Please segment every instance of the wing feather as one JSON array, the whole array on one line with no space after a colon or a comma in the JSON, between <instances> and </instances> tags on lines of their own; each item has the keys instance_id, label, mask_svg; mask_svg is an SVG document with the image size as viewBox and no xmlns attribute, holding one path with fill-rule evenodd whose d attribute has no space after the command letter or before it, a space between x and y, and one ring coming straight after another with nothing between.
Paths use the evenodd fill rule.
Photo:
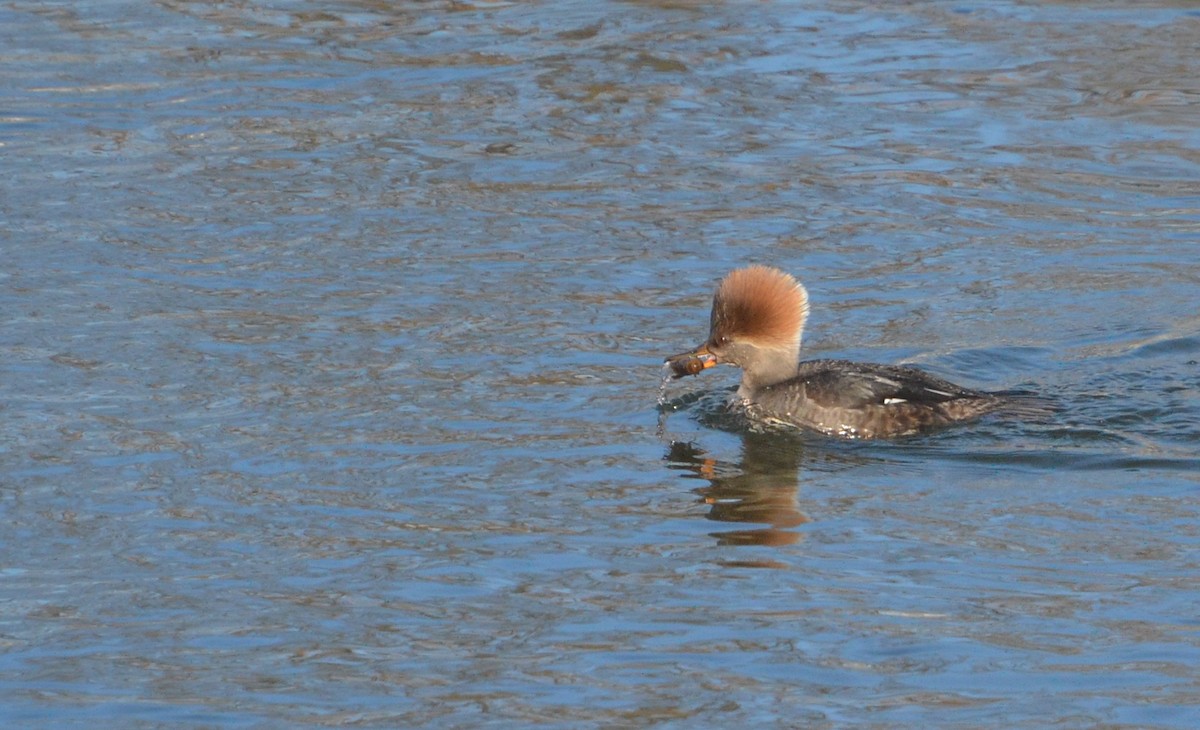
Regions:
<instances>
[{"instance_id":1,"label":"wing feather","mask_svg":"<svg viewBox=\"0 0 1200 730\"><path fill-rule=\"evenodd\" d=\"M962 398L977 398L986 394L961 387L918 369L902 366L881 365L834 360L802 361L798 376L785 383L776 384L775 389L799 382L804 384L807 397L820 406L831 408L860 408L871 405L884 406L905 404L932 406Z\"/></svg>"}]
</instances>

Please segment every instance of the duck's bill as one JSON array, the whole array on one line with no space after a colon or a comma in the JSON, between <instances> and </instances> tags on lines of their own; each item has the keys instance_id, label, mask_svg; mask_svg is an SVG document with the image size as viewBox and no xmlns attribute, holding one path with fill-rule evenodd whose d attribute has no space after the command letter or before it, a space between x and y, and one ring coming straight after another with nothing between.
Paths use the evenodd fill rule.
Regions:
<instances>
[{"instance_id":1,"label":"duck's bill","mask_svg":"<svg viewBox=\"0 0 1200 730\"><path fill-rule=\"evenodd\" d=\"M718 364L716 357L703 346L696 350L667 358L665 362L671 369L673 378L677 379L690 375L697 375L702 371Z\"/></svg>"}]
</instances>

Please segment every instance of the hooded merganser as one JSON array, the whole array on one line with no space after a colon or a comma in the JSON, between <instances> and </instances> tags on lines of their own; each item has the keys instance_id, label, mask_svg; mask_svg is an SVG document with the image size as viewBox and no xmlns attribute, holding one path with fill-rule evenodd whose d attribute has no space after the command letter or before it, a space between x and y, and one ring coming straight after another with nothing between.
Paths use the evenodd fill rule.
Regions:
<instances>
[{"instance_id":1,"label":"hooded merganser","mask_svg":"<svg viewBox=\"0 0 1200 730\"><path fill-rule=\"evenodd\" d=\"M792 276L775 268L757 265L733 271L722 280L714 295L708 340L695 350L666 359L676 379L726 362L744 370L737 394L751 419L806 428L849 438L898 437L977 417L1005 405L1004 397L964 388L914 368L836 360L799 361L801 338L808 312L807 290Z\"/></svg>"}]
</instances>

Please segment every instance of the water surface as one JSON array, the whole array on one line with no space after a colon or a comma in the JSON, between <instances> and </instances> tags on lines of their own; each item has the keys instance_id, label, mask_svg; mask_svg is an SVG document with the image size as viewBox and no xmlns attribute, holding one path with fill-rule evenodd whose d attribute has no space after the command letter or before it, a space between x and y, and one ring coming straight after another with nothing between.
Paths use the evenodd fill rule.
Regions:
<instances>
[{"instance_id":1,"label":"water surface","mask_svg":"<svg viewBox=\"0 0 1200 730\"><path fill-rule=\"evenodd\" d=\"M153 3L15 3L0 7L0 252L0 546L0 710L12 726L205 727L852 726L1192 728L1200 708L1200 498L1200 131L1200 12L1193 3L820 3ZM913 363L973 388L1032 390L1053 397L1061 412L1039 423L1004 418L895 443L851 443L747 429L722 408L737 374L724 368L673 384L657 408L661 359L703 339L712 285L732 267L767 262L799 275L813 298L805 355Z\"/></svg>"}]
</instances>

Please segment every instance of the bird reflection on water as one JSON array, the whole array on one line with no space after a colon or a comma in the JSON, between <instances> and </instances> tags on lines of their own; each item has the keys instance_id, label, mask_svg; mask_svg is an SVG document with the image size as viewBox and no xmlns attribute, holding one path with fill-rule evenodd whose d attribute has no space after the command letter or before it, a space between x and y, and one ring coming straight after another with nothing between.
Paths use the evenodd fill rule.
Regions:
<instances>
[{"instance_id":1,"label":"bird reflection on water","mask_svg":"<svg viewBox=\"0 0 1200 730\"><path fill-rule=\"evenodd\" d=\"M670 468L691 472L690 477L707 480L710 484L693 490L709 508L707 519L722 522L760 524L764 527L731 530L712 533L720 545L757 545L778 546L794 544L803 534L792 529L811 521L798 507L799 473L802 449L799 443L776 434L748 433L743 436L742 459L735 464L708 457L704 451L691 442L672 441L664 458Z\"/></svg>"}]
</instances>

